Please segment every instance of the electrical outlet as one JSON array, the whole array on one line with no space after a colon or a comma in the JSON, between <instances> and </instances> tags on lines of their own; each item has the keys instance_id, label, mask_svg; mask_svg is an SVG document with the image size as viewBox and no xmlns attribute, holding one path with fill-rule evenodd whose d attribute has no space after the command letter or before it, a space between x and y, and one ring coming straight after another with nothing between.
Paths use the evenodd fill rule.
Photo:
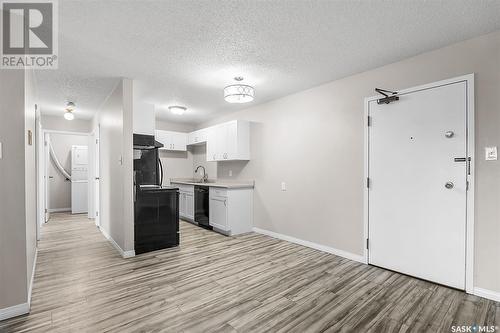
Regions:
<instances>
[{"instance_id":1,"label":"electrical outlet","mask_svg":"<svg viewBox=\"0 0 500 333\"><path fill-rule=\"evenodd\" d=\"M286 183L285 182L281 182L281 189L282 191L286 191L287 190Z\"/></svg>"}]
</instances>

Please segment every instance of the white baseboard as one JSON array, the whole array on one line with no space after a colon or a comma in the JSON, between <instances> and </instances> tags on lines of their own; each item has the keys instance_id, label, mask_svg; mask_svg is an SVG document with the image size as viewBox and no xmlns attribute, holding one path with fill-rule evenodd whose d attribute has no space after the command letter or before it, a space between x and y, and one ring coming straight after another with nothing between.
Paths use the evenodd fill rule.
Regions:
<instances>
[{"instance_id":1,"label":"white baseboard","mask_svg":"<svg viewBox=\"0 0 500 333\"><path fill-rule=\"evenodd\" d=\"M28 303L24 303L2 309L0 309L0 321L4 320L29 313L30 308Z\"/></svg>"},{"instance_id":2,"label":"white baseboard","mask_svg":"<svg viewBox=\"0 0 500 333\"><path fill-rule=\"evenodd\" d=\"M102 227L99 227L99 228L101 232L108 241L116 248L123 258L127 258L134 257L135 255L135 250L124 251L114 240Z\"/></svg>"},{"instance_id":3,"label":"white baseboard","mask_svg":"<svg viewBox=\"0 0 500 333\"><path fill-rule=\"evenodd\" d=\"M477 296L483 297L497 302L500 302L500 292L497 292L481 288L475 287L474 286L474 290L473 294Z\"/></svg>"},{"instance_id":4,"label":"white baseboard","mask_svg":"<svg viewBox=\"0 0 500 333\"><path fill-rule=\"evenodd\" d=\"M297 244L315 249L321 251L336 255L344 258L363 263L365 263L364 256L351 253L346 251L333 248L328 246L322 245L308 241L303 240L293 237L266 230L254 227L253 230L254 232L266 235L275 238L283 240Z\"/></svg>"},{"instance_id":5,"label":"white baseboard","mask_svg":"<svg viewBox=\"0 0 500 333\"><path fill-rule=\"evenodd\" d=\"M38 248L36 248L35 250L34 263L33 261L32 273L29 287L28 288L28 302L29 308L31 305L31 301L32 289L34 281L36 267L38 252Z\"/></svg>"},{"instance_id":6,"label":"white baseboard","mask_svg":"<svg viewBox=\"0 0 500 333\"><path fill-rule=\"evenodd\" d=\"M71 211L71 207L69 208L58 208L48 209L49 214L50 213L65 212Z\"/></svg>"}]
</instances>

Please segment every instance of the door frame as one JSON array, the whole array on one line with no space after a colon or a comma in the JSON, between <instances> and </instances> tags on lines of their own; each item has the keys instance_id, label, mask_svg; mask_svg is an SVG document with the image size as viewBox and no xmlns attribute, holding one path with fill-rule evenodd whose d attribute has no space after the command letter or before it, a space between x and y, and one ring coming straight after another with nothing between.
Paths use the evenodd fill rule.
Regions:
<instances>
[{"instance_id":1,"label":"door frame","mask_svg":"<svg viewBox=\"0 0 500 333\"><path fill-rule=\"evenodd\" d=\"M471 158L470 169L470 174L467 178L468 182L468 190L466 194L466 228L465 289L468 294L473 294L474 290L474 212L475 176L475 135L474 130L475 126L474 122L475 116L474 77L474 73L465 75L418 86L398 91L398 95L402 95L419 91L430 89L461 82L466 82L466 142L467 156ZM369 251L368 247L369 225L369 190L368 186L369 168L369 103L380 98L380 96L372 96L364 99L364 199L363 212L364 234L364 251L363 255L365 264L369 264Z\"/></svg>"},{"instance_id":2,"label":"door frame","mask_svg":"<svg viewBox=\"0 0 500 333\"><path fill-rule=\"evenodd\" d=\"M48 151L48 147L46 145L46 135L55 134L76 135L81 136L85 136L90 137L91 134L87 132L67 131L46 129L43 129L43 121L41 121L40 124L42 128L41 131L41 135L43 139L39 144L40 150L43 151L44 156L43 159L43 165L41 165L45 176L41 179L38 180L38 185L44 191L40 191L38 194L43 196L42 198L38 198L44 205L39 206L37 214L42 215L42 213L44 217L43 221L40 221L40 226L46 222L46 208L48 211L48 201L49 197L48 184L48 172L50 160L50 155ZM90 191L88 195L92 195Z\"/></svg>"}]
</instances>

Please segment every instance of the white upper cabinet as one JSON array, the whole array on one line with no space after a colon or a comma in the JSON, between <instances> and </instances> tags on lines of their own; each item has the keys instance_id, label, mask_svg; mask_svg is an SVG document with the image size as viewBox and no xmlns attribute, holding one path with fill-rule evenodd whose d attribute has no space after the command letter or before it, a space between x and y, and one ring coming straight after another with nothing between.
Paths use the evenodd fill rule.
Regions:
<instances>
[{"instance_id":1,"label":"white upper cabinet","mask_svg":"<svg viewBox=\"0 0 500 333\"><path fill-rule=\"evenodd\" d=\"M239 121L235 120L215 126L209 129L207 144L207 161L241 160L250 160L250 123L247 121Z\"/></svg>"},{"instance_id":2,"label":"white upper cabinet","mask_svg":"<svg viewBox=\"0 0 500 333\"><path fill-rule=\"evenodd\" d=\"M207 161L249 160L250 160L250 122L238 120L234 120L207 128L201 129L190 133L186 133L158 130L155 131L156 140L160 142L164 145L163 150L183 151L187 151L187 145L193 145L206 142L207 147L206 154Z\"/></svg>"},{"instance_id":3,"label":"white upper cabinet","mask_svg":"<svg viewBox=\"0 0 500 333\"><path fill-rule=\"evenodd\" d=\"M216 136L215 127L211 127L206 129L207 142L206 145L206 160L209 161L217 161L216 156Z\"/></svg>"},{"instance_id":4,"label":"white upper cabinet","mask_svg":"<svg viewBox=\"0 0 500 333\"><path fill-rule=\"evenodd\" d=\"M207 129L203 129L193 132L189 133L188 136L188 145L193 145L203 143L207 141L207 136L208 132Z\"/></svg>"},{"instance_id":5,"label":"white upper cabinet","mask_svg":"<svg viewBox=\"0 0 500 333\"><path fill-rule=\"evenodd\" d=\"M170 131L156 130L155 133L155 139L164 145L164 147L159 149L165 150L180 151L187 151L187 133L175 132Z\"/></svg>"}]
</instances>

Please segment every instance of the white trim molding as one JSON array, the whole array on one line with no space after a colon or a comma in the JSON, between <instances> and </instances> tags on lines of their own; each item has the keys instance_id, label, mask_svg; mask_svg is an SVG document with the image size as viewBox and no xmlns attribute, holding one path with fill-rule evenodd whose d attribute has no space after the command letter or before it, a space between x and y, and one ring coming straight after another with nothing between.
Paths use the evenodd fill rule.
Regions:
<instances>
[{"instance_id":1,"label":"white trim molding","mask_svg":"<svg viewBox=\"0 0 500 333\"><path fill-rule=\"evenodd\" d=\"M28 302L27 302L30 308L31 304L31 302L32 290L34 281L36 266L38 254L38 248L36 248L35 251L34 259L33 264L31 277L30 281L30 285L28 287Z\"/></svg>"},{"instance_id":2,"label":"white trim molding","mask_svg":"<svg viewBox=\"0 0 500 333\"><path fill-rule=\"evenodd\" d=\"M21 304L15 305L7 308L1 309L0 310L0 321L15 317L29 313L30 309L30 307L28 303L23 303Z\"/></svg>"},{"instance_id":3,"label":"white trim molding","mask_svg":"<svg viewBox=\"0 0 500 333\"><path fill-rule=\"evenodd\" d=\"M474 214L475 210L474 205L475 179L475 157L474 153L475 141L474 122L475 118L474 73L469 74L428 84L401 90L397 90L399 95L461 82L466 82L467 114L467 157L471 158L470 169L470 173L467 177L469 187L466 198L466 234L465 291L470 294L476 294L476 290L485 291L485 295L490 295L493 293L479 288L474 288L473 280L474 276ZM369 108L369 102L379 99L380 96L365 97L364 104L364 117L365 121L364 126L364 180L368 180L369 174L369 128L368 124ZM364 242L369 238L369 190L367 186L364 186ZM364 256L364 262L369 264L369 250L365 245Z\"/></svg>"},{"instance_id":4,"label":"white trim molding","mask_svg":"<svg viewBox=\"0 0 500 333\"><path fill-rule=\"evenodd\" d=\"M486 298L493 301L500 302L500 292L497 292L481 288L475 286L473 294L480 297Z\"/></svg>"},{"instance_id":5,"label":"white trim molding","mask_svg":"<svg viewBox=\"0 0 500 333\"><path fill-rule=\"evenodd\" d=\"M296 238L267 230L254 227L253 230L254 232L275 238L293 243L300 245L318 250L324 252L336 255L344 258L362 263L365 263L364 256L327 246Z\"/></svg>"},{"instance_id":6,"label":"white trim molding","mask_svg":"<svg viewBox=\"0 0 500 333\"><path fill-rule=\"evenodd\" d=\"M113 245L123 258L127 258L134 257L135 255L135 250L124 251L114 240L102 227L98 227L101 232L108 241Z\"/></svg>"}]
</instances>

